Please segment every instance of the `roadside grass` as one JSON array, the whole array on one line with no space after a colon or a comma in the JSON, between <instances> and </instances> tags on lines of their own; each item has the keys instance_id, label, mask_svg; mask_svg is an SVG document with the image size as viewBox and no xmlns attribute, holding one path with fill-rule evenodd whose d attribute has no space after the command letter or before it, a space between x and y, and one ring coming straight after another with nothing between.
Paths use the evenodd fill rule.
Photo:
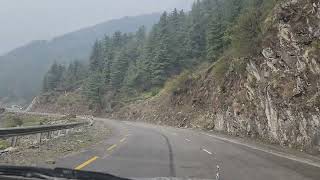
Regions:
<instances>
[{"instance_id":1,"label":"roadside grass","mask_svg":"<svg viewBox=\"0 0 320 180\"><path fill-rule=\"evenodd\" d=\"M84 99L81 95L73 93L68 93L70 94L64 95L59 96L57 100L57 104L60 106L70 106L78 104L83 102Z\"/></svg>"},{"instance_id":2,"label":"roadside grass","mask_svg":"<svg viewBox=\"0 0 320 180\"><path fill-rule=\"evenodd\" d=\"M3 128L15 127L24 126L32 126L41 125L48 121L51 121L46 117L39 116L33 115L20 115L8 112L3 115L1 119Z\"/></svg>"},{"instance_id":3,"label":"roadside grass","mask_svg":"<svg viewBox=\"0 0 320 180\"><path fill-rule=\"evenodd\" d=\"M10 147L9 142L7 140L1 139L0 140L0 150L3 150L9 147Z\"/></svg>"},{"instance_id":4,"label":"roadside grass","mask_svg":"<svg viewBox=\"0 0 320 180\"><path fill-rule=\"evenodd\" d=\"M192 74L191 72L186 70L187 71L184 71L180 74L167 80L163 88L159 94L166 94L171 93L176 91L180 88L183 87L184 83L189 79L192 78Z\"/></svg>"}]
</instances>

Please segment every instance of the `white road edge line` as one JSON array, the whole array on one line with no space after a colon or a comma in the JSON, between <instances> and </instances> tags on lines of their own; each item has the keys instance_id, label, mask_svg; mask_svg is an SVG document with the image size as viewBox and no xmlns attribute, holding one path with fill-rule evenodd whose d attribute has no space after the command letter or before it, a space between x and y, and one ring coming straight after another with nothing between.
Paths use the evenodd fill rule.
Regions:
<instances>
[{"instance_id":1,"label":"white road edge line","mask_svg":"<svg viewBox=\"0 0 320 180\"><path fill-rule=\"evenodd\" d=\"M203 151L211 155L213 154L209 151L205 149L202 149Z\"/></svg>"},{"instance_id":2,"label":"white road edge line","mask_svg":"<svg viewBox=\"0 0 320 180\"><path fill-rule=\"evenodd\" d=\"M276 152L271 150L267 150L262 148L260 148L247 144L239 142L235 140L233 140L226 138L220 137L213 135L205 133L201 133L203 134L214 138L217 139L229 142L235 144L245 146L252 149L260 151L274 155L280 157L288 159L302 163L314 166L320 168L320 164L308 159L298 157L293 155L289 155L281 152Z\"/></svg>"}]
</instances>

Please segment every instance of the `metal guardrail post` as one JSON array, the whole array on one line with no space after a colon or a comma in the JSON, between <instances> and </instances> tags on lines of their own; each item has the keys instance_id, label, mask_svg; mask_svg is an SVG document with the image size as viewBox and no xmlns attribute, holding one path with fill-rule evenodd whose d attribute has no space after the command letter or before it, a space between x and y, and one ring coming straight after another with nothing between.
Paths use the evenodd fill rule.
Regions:
<instances>
[{"instance_id":1,"label":"metal guardrail post","mask_svg":"<svg viewBox=\"0 0 320 180\"><path fill-rule=\"evenodd\" d=\"M37 140L40 145L41 142L41 133L38 133L37 136Z\"/></svg>"},{"instance_id":2,"label":"metal guardrail post","mask_svg":"<svg viewBox=\"0 0 320 180\"><path fill-rule=\"evenodd\" d=\"M17 145L17 136L13 136L15 137L12 137L11 142L11 146L14 147Z\"/></svg>"},{"instance_id":3,"label":"metal guardrail post","mask_svg":"<svg viewBox=\"0 0 320 180\"><path fill-rule=\"evenodd\" d=\"M50 139L51 137L51 131L47 133L47 139Z\"/></svg>"}]
</instances>

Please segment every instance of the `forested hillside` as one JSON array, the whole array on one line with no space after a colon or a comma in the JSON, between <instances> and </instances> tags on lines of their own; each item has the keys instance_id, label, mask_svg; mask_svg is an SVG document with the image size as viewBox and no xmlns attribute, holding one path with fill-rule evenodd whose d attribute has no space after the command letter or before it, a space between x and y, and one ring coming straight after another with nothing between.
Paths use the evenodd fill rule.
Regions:
<instances>
[{"instance_id":1,"label":"forested hillside","mask_svg":"<svg viewBox=\"0 0 320 180\"><path fill-rule=\"evenodd\" d=\"M41 83L44 75L48 70L51 64L55 61L61 63L68 63L75 60L86 61L90 54L91 49L95 41L102 38L106 35L110 35L116 31L119 30L123 32L133 32L143 25L150 29L151 26L158 21L160 14L155 13L155 14L136 16L138 17L127 17L115 20L113 20L90 27L82 29L78 31L69 33L53 39L49 41L34 41L22 47L16 49L0 57L0 101L6 101L20 103L25 103L31 99L41 91Z\"/></svg>"},{"instance_id":2,"label":"forested hillside","mask_svg":"<svg viewBox=\"0 0 320 180\"><path fill-rule=\"evenodd\" d=\"M108 112L112 111L112 102L124 102L144 96L155 95L160 91L167 79L179 74L185 70L191 70L195 67L206 62L211 63L219 59L225 50L232 48L238 53L243 53L247 52L254 53L259 47L259 38L261 31L259 25L262 19L267 15L269 10L273 7L274 1L266 0L227 0L223 1L217 0L198 0L193 4L191 12L186 12L175 9L171 12L164 12L161 16L159 22L153 26L150 33L146 33L145 27L141 27L136 33L124 33L119 31L98 41L94 44L89 63L88 72L88 77L83 75L82 93L90 101L90 106L98 112ZM69 88L70 84L65 82L68 78L68 71L58 71L63 74L52 75L52 70L45 78L44 91ZM63 66L62 69L70 69ZM59 82L51 82L59 79ZM65 77L66 78L56 78L54 77Z\"/></svg>"},{"instance_id":3,"label":"forested hillside","mask_svg":"<svg viewBox=\"0 0 320 180\"><path fill-rule=\"evenodd\" d=\"M131 34L117 32L113 35L97 41L93 47L88 67L84 64L86 75L79 74L73 83L66 83L72 68L54 65L52 69L61 69L61 71L49 71L44 80L44 95L39 97L34 109L39 110L46 105L56 105L56 111L79 104L88 110L79 113L90 113L107 114L119 119L138 120L181 127L190 127L221 131L238 136L247 136L313 153L319 153L320 146L319 135L320 118L319 109L320 95L318 79L320 78L320 36L319 32L320 2L315 0L202 0L194 3L191 12L174 11L163 13L158 23L154 25L150 33L145 33L144 27Z\"/></svg>"}]
</instances>

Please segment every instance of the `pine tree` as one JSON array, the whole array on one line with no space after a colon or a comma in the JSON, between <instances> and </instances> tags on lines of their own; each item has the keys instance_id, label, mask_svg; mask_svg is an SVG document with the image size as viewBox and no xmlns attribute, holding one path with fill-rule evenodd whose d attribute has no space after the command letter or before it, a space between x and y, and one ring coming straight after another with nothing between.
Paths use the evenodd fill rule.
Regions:
<instances>
[{"instance_id":1,"label":"pine tree","mask_svg":"<svg viewBox=\"0 0 320 180\"><path fill-rule=\"evenodd\" d=\"M50 90L48 84L48 79L46 74L43 79L42 86L42 92L48 92Z\"/></svg>"},{"instance_id":2,"label":"pine tree","mask_svg":"<svg viewBox=\"0 0 320 180\"><path fill-rule=\"evenodd\" d=\"M261 0L253 0L253 2L251 2L251 6L243 13L241 15L238 20L237 24L233 27L231 37L231 43L236 52L241 55L244 54L248 54L257 53L259 48L259 44L261 31L260 25L261 19L261 15L262 15L260 7L262 3L261 4Z\"/></svg>"},{"instance_id":3,"label":"pine tree","mask_svg":"<svg viewBox=\"0 0 320 180\"><path fill-rule=\"evenodd\" d=\"M266 6L268 0L197 0L193 5L190 13L185 13L176 9L169 13L165 12L162 14L160 20L152 27L150 32L146 33L146 27L140 27L136 33L123 33L119 31L115 32L111 37L107 36L102 40L94 42L89 62L89 66L84 68L84 64L70 63L66 71L64 66L54 64L46 75L43 81L43 91L50 91L61 88L70 89L77 87L78 82L86 82L83 90L90 102L98 107L105 106L106 96L112 95L110 101L114 98L118 98L127 95L131 92L138 92L147 91L155 87L162 86L168 78L179 73L187 68L191 68L205 60L214 61L222 55L224 50L230 46L240 51L244 50L252 52L251 45L259 43L259 36L261 32L259 25L261 21L262 7Z\"/></svg>"},{"instance_id":4,"label":"pine tree","mask_svg":"<svg viewBox=\"0 0 320 180\"><path fill-rule=\"evenodd\" d=\"M136 33L136 38L139 45L142 45L144 42L146 38L146 30L145 26L141 26L143 27L140 27Z\"/></svg>"},{"instance_id":5,"label":"pine tree","mask_svg":"<svg viewBox=\"0 0 320 180\"><path fill-rule=\"evenodd\" d=\"M185 56L185 49L184 44L186 37L185 15L183 11L179 13L177 9L174 9L174 10L170 15L168 19L169 39L168 43L170 58L171 56L172 67L174 67L173 71L178 71L180 70L181 62L184 58Z\"/></svg>"},{"instance_id":6,"label":"pine tree","mask_svg":"<svg viewBox=\"0 0 320 180\"><path fill-rule=\"evenodd\" d=\"M55 90L60 87L61 83L62 83L63 77L65 71L65 67L55 62L54 62L50 69L46 75L43 83L44 91L50 91Z\"/></svg>"},{"instance_id":7,"label":"pine tree","mask_svg":"<svg viewBox=\"0 0 320 180\"><path fill-rule=\"evenodd\" d=\"M119 48L121 47L123 43L123 39L125 38L122 37L122 33L120 31L116 31L118 32L115 32L112 38L112 43L114 48Z\"/></svg>"},{"instance_id":8,"label":"pine tree","mask_svg":"<svg viewBox=\"0 0 320 180\"><path fill-rule=\"evenodd\" d=\"M87 71L83 64L78 61L74 61L70 63L65 73L63 73L62 82L60 83L61 88L63 88L67 90L71 90L79 86L79 81L81 81L85 79L87 74Z\"/></svg>"},{"instance_id":9,"label":"pine tree","mask_svg":"<svg viewBox=\"0 0 320 180\"><path fill-rule=\"evenodd\" d=\"M114 53L112 39L110 37L106 36L103 42L104 46L103 50L104 49L103 53L104 59L103 73L104 77L104 81L107 87L110 85L110 81L111 65L114 57Z\"/></svg>"},{"instance_id":10,"label":"pine tree","mask_svg":"<svg viewBox=\"0 0 320 180\"><path fill-rule=\"evenodd\" d=\"M187 49L189 58L198 58L204 55L205 54L206 46L206 41L205 28L202 23L203 21L203 17L201 11L201 2L198 0L192 5L192 10L190 14L188 26L188 30Z\"/></svg>"},{"instance_id":11,"label":"pine tree","mask_svg":"<svg viewBox=\"0 0 320 180\"><path fill-rule=\"evenodd\" d=\"M118 53L116 57L112 63L111 67L110 82L113 88L113 89L118 90L121 88L123 81L125 77L128 66L128 56L126 50L123 50Z\"/></svg>"},{"instance_id":12,"label":"pine tree","mask_svg":"<svg viewBox=\"0 0 320 180\"><path fill-rule=\"evenodd\" d=\"M169 74L167 73L170 66L170 59L171 59L168 53L168 48L166 43L164 42L160 42L159 46L156 51L153 63L152 64L152 84L156 86L158 86L162 85L167 78Z\"/></svg>"},{"instance_id":13,"label":"pine tree","mask_svg":"<svg viewBox=\"0 0 320 180\"><path fill-rule=\"evenodd\" d=\"M223 51L224 43L224 37L225 29L223 20L222 15L222 7L219 1L215 0L216 5L214 6L216 7L214 13L211 14L211 17L208 25L207 36L207 56L208 60L212 61L217 59L217 57L219 57Z\"/></svg>"},{"instance_id":14,"label":"pine tree","mask_svg":"<svg viewBox=\"0 0 320 180\"><path fill-rule=\"evenodd\" d=\"M97 71L102 71L102 69L104 62L103 51L103 47L99 41L96 41L94 44L92 52L90 58L90 71L94 72Z\"/></svg>"},{"instance_id":15,"label":"pine tree","mask_svg":"<svg viewBox=\"0 0 320 180\"><path fill-rule=\"evenodd\" d=\"M103 89L104 85L103 82L103 78L102 74L98 73L93 73L95 74L91 74L86 83L84 90L85 95L88 99L92 105L101 106L102 101Z\"/></svg>"}]
</instances>

